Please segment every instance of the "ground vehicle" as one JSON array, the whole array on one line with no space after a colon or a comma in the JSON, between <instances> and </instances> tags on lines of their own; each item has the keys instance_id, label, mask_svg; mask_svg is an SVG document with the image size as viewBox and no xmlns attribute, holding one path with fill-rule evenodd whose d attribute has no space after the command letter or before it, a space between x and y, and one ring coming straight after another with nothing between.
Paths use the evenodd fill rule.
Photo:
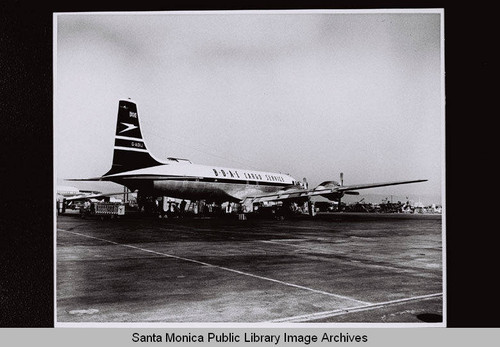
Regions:
<instances>
[{"instance_id":1,"label":"ground vehicle","mask_svg":"<svg viewBox=\"0 0 500 347\"><path fill-rule=\"evenodd\" d=\"M90 216L99 216L102 218L108 217L113 218L125 215L125 204L118 202L86 202L80 210L80 214L82 218Z\"/></svg>"}]
</instances>

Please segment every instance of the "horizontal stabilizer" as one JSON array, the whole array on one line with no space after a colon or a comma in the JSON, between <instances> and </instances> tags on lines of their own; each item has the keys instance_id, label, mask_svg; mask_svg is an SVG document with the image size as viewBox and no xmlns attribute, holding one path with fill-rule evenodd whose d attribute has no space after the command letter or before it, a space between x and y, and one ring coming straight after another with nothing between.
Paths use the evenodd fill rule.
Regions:
<instances>
[{"instance_id":1,"label":"horizontal stabilizer","mask_svg":"<svg viewBox=\"0 0 500 347\"><path fill-rule=\"evenodd\" d=\"M74 178L68 179L63 179L66 181L102 181L103 179L103 177L93 177L95 178L90 178L78 179Z\"/></svg>"}]
</instances>

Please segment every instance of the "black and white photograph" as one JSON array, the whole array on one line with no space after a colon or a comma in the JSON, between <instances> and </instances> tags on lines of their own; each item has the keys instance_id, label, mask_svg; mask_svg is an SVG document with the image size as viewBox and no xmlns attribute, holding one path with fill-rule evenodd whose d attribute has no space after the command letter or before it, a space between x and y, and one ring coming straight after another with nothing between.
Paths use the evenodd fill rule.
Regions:
<instances>
[{"instance_id":1,"label":"black and white photograph","mask_svg":"<svg viewBox=\"0 0 500 347\"><path fill-rule=\"evenodd\" d=\"M444 13L442 9L266 10L103 12L59 12L53 14L54 301L55 327L212 326L228 324L245 327L446 327L445 154Z\"/></svg>"}]
</instances>

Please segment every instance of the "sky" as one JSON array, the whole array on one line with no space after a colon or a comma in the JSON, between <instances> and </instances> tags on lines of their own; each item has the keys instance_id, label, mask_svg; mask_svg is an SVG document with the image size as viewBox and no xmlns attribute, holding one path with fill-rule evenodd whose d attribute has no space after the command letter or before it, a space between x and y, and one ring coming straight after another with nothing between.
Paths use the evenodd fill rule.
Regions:
<instances>
[{"instance_id":1,"label":"sky","mask_svg":"<svg viewBox=\"0 0 500 347\"><path fill-rule=\"evenodd\" d=\"M147 146L156 158L178 157L191 159L192 163L288 173L300 181L305 176L312 187L326 180L339 180L340 171L344 173L344 185L417 179L429 179L426 183L370 189L370 193L420 196L441 194L443 182L444 113L441 20L440 11L377 11L247 11L100 13L57 14L54 52L55 82L54 99L55 169L57 184L70 185L83 189L114 191L120 186L111 183L65 182L64 178L98 177L108 171L111 165L119 99L129 98L137 102L142 131Z\"/></svg>"}]
</instances>

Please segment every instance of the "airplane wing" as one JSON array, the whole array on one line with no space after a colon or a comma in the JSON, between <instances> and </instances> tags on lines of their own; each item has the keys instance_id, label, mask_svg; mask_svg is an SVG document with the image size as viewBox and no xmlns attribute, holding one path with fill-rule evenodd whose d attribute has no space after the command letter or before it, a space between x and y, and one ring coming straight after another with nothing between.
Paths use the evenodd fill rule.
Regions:
<instances>
[{"instance_id":1,"label":"airplane wing","mask_svg":"<svg viewBox=\"0 0 500 347\"><path fill-rule=\"evenodd\" d=\"M427 181L426 179L420 179L422 180L401 181L389 182L381 183L363 184L357 185L343 186L339 186L336 191L343 192L355 190L365 189L378 187L396 185L397 185L422 182Z\"/></svg>"},{"instance_id":2,"label":"airplane wing","mask_svg":"<svg viewBox=\"0 0 500 347\"><path fill-rule=\"evenodd\" d=\"M316 188L310 189L297 189L285 190L272 194L261 195L252 197L248 197L242 202L252 201L253 203L269 201L299 200L305 200L310 197L320 195L328 197L328 195L349 194L357 195L358 193L353 191L356 190L372 188L395 185L423 182L428 180L425 179L421 180L398 181L379 183L364 184L344 186L336 185L317 186Z\"/></svg>"},{"instance_id":3,"label":"airplane wing","mask_svg":"<svg viewBox=\"0 0 500 347\"><path fill-rule=\"evenodd\" d=\"M255 196L251 197L246 197L243 201L245 202L249 200L255 203L260 202L272 201L295 200L306 199L311 196L316 195L325 194L331 191L325 189L323 193L318 190L318 191L302 189L294 189L292 190L285 190L272 194Z\"/></svg>"}]
</instances>

